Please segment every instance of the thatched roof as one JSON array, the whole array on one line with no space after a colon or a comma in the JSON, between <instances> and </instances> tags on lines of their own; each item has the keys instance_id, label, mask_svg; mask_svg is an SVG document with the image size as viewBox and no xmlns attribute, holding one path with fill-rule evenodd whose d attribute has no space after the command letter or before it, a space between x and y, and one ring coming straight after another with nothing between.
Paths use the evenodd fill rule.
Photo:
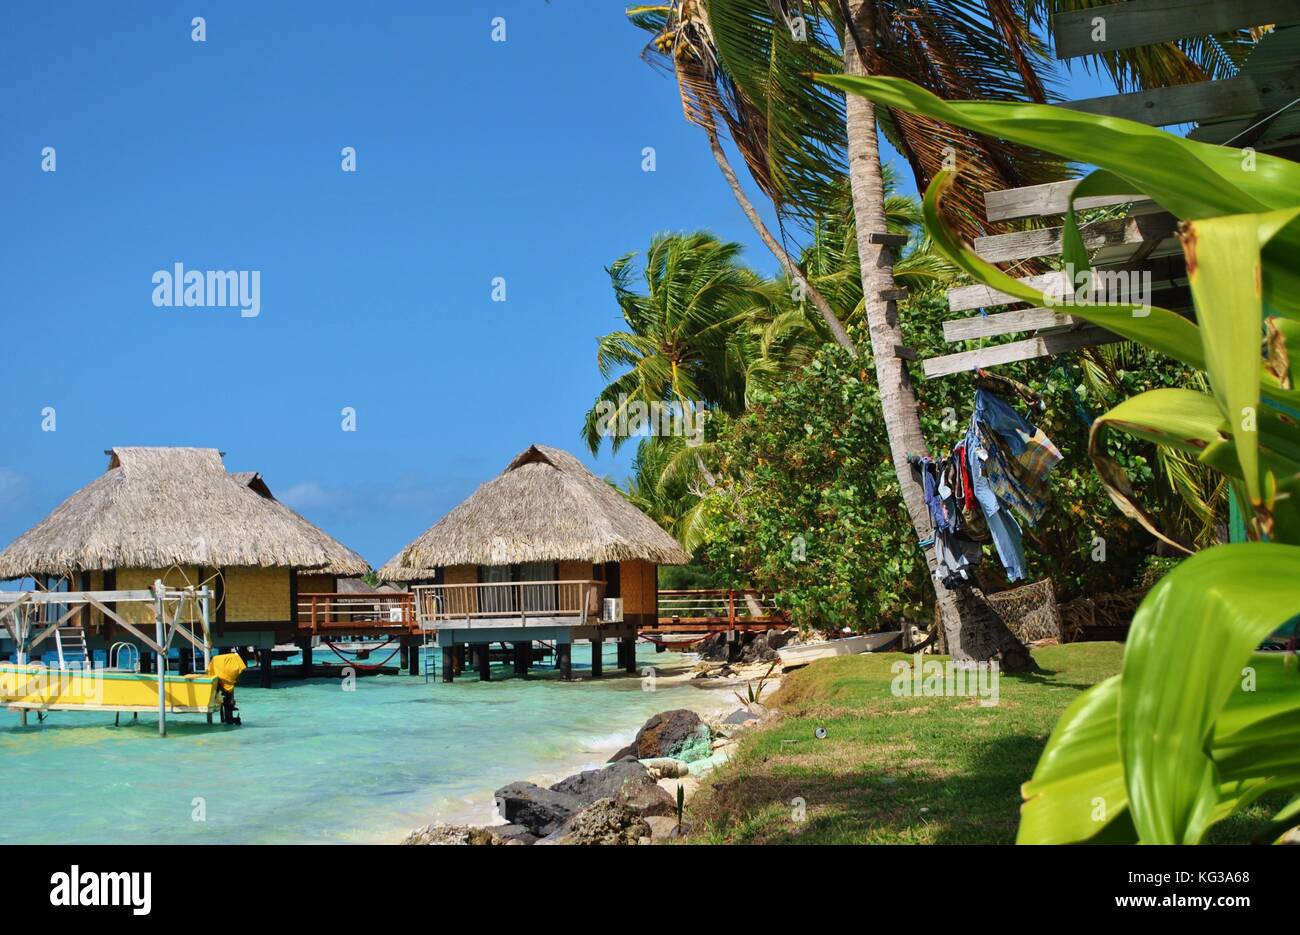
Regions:
<instances>
[{"instance_id":1,"label":"thatched roof","mask_svg":"<svg viewBox=\"0 0 1300 935\"><path fill-rule=\"evenodd\" d=\"M343 574L362 574L370 569L366 561L271 496L259 475L228 474L216 449L113 447L107 471L63 502L49 516L0 552L0 579L124 568L168 568L174 564L213 567L292 567Z\"/></svg>"},{"instance_id":2,"label":"thatched roof","mask_svg":"<svg viewBox=\"0 0 1300 935\"><path fill-rule=\"evenodd\" d=\"M435 568L454 565L498 565L540 561L574 560L600 562L640 559L658 564L685 564L690 557L665 531L566 451L534 444L515 458L498 477L482 485L467 499L380 569L379 575L383 580L404 581L432 577Z\"/></svg>"}]
</instances>

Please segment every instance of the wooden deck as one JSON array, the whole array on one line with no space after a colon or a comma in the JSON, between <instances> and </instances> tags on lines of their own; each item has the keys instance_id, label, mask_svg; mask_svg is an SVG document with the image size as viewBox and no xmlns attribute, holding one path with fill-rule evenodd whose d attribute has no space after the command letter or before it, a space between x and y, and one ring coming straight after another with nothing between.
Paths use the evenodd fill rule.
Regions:
<instances>
[{"instance_id":1,"label":"wooden deck","mask_svg":"<svg viewBox=\"0 0 1300 935\"><path fill-rule=\"evenodd\" d=\"M687 589L683 590L660 590L658 602L658 620L655 625L640 628L643 635L655 635L664 633L707 634L715 632L784 629L789 626L789 620L777 607L771 598L752 590L706 589Z\"/></svg>"}]
</instances>

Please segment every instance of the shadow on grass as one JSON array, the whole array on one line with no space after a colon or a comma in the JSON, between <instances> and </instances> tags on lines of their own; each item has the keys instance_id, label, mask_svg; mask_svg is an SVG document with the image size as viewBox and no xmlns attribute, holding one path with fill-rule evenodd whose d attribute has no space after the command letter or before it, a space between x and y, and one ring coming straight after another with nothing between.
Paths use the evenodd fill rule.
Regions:
<instances>
[{"instance_id":1,"label":"shadow on grass","mask_svg":"<svg viewBox=\"0 0 1300 935\"><path fill-rule=\"evenodd\" d=\"M963 844L1013 844L1019 822L1020 786L1032 773L1045 739L1027 734L1002 735L962 761L951 774L936 776L906 774L894 767L794 771L783 768L779 757L765 757L759 762L738 764L715 780L694 806L695 818L705 823L710 839L740 843L809 844L906 843Z\"/></svg>"}]
</instances>

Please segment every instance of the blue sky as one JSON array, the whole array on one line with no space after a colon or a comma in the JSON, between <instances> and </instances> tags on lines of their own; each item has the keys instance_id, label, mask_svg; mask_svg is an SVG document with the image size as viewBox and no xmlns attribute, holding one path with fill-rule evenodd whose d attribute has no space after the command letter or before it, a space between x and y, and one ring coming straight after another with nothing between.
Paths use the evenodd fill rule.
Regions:
<instances>
[{"instance_id":1,"label":"blue sky","mask_svg":"<svg viewBox=\"0 0 1300 935\"><path fill-rule=\"evenodd\" d=\"M749 263L766 272L775 270L717 173L700 132L685 123L671 82L639 59L645 36L625 22L621 2L514 0L461 3L6 3L0 13L0 93L7 130L0 146L0 305L6 330L0 454L0 544L8 542L106 467L104 449L116 445L195 445L221 448L231 470L261 470L275 493L378 566L533 441L565 447L603 474L623 476L632 451L592 459L578 441L581 417L602 384L593 359L596 336L619 325L604 266L664 230L705 228L746 244ZM247 319L235 308L155 308L152 277L177 263L194 270L259 270L261 313ZM191 41L193 15L206 18L206 42ZM357 172L341 171L342 148L355 147ZM55 148L57 172L41 172L43 148ZM506 18L506 42L491 41L494 16ZM492 278L505 277L506 302L492 302ZM656 172L642 172L642 149L655 148ZM356 411L356 432L342 431L344 406Z\"/></svg>"}]
</instances>

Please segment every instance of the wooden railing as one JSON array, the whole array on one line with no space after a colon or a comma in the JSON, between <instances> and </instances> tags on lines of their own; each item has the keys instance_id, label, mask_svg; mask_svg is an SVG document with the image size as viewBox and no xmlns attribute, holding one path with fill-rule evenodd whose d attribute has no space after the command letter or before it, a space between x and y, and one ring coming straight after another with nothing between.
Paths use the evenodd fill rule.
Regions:
<instances>
[{"instance_id":1,"label":"wooden railing","mask_svg":"<svg viewBox=\"0 0 1300 935\"><path fill-rule=\"evenodd\" d=\"M414 595L406 592L378 592L369 594L343 593L299 593L297 608L299 629L310 629L314 632L323 629L346 629L350 627L365 630L415 628Z\"/></svg>"},{"instance_id":2,"label":"wooden railing","mask_svg":"<svg viewBox=\"0 0 1300 935\"><path fill-rule=\"evenodd\" d=\"M660 626L681 625L708 625L712 627L746 628L762 625L783 626L788 622L772 598L752 590L716 589L688 589L684 590L660 590L658 600L658 620Z\"/></svg>"},{"instance_id":3,"label":"wooden railing","mask_svg":"<svg viewBox=\"0 0 1300 935\"><path fill-rule=\"evenodd\" d=\"M417 618L423 626L435 625L440 620L471 620L489 618L516 618L526 624L529 617L575 617L578 623L599 620L606 582L591 580L559 580L427 585L418 585L412 588Z\"/></svg>"}]
</instances>

